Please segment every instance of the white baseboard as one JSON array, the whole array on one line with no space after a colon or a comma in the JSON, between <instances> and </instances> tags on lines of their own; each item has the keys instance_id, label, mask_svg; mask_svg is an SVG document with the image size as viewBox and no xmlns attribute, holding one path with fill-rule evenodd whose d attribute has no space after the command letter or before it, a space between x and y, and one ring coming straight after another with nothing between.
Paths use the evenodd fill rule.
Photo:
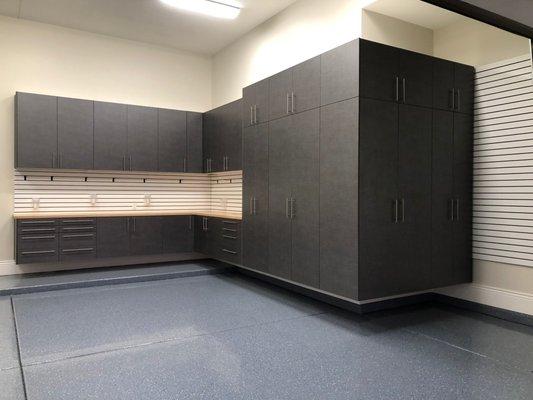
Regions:
<instances>
[{"instance_id":1,"label":"white baseboard","mask_svg":"<svg viewBox=\"0 0 533 400\"><path fill-rule=\"evenodd\" d=\"M519 292L488 286L473 283L435 289L434 292L453 297L495 307L517 312L529 315L533 315L533 294Z\"/></svg>"},{"instance_id":2,"label":"white baseboard","mask_svg":"<svg viewBox=\"0 0 533 400\"><path fill-rule=\"evenodd\" d=\"M15 262L15 260L0 260L0 276L9 275L14 275L24 273L24 272L20 270Z\"/></svg>"}]
</instances>

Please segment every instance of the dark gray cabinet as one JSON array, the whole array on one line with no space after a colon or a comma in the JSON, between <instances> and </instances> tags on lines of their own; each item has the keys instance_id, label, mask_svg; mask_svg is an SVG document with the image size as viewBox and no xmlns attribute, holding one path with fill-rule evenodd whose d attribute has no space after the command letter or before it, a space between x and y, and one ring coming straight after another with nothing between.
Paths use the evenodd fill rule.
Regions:
<instances>
[{"instance_id":1,"label":"dark gray cabinet","mask_svg":"<svg viewBox=\"0 0 533 400\"><path fill-rule=\"evenodd\" d=\"M15 245L16 264L56 262L59 260L59 234L58 221L54 219L32 219L30 220L20 220L16 222L15 228L15 234L16 238Z\"/></svg>"},{"instance_id":2,"label":"dark gray cabinet","mask_svg":"<svg viewBox=\"0 0 533 400\"><path fill-rule=\"evenodd\" d=\"M187 117L187 145L186 168L186 172L193 173L199 173L203 172L203 119L201 113L191 112L187 112L186 119Z\"/></svg>"},{"instance_id":3,"label":"dark gray cabinet","mask_svg":"<svg viewBox=\"0 0 533 400\"><path fill-rule=\"evenodd\" d=\"M268 146L269 146L269 214L268 221L269 243L269 273L282 277L310 286L319 287L318 241L319 229L318 223L319 193L319 110L315 109L270 122Z\"/></svg>"},{"instance_id":4,"label":"dark gray cabinet","mask_svg":"<svg viewBox=\"0 0 533 400\"><path fill-rule=\"evenodd\" d=\"M316 108L320 106L320 100L321 64L320 57L316 57L297 65L274 76L269 79L269 118L270 120Z\"/></svg>"},{"instance_id":5,"label":"dark gray cabinet","mask_svg":"<svg viewBox=\"0 0 533 400\"><path fill-rule=\"evenodd\" d=\"M106 218L97 218L97 254L98 258L119 257L130 256L130 217L106 217Z\"/></svg>"},{"instance_id":6,"label":"dark gray cabinet","mask_svg":"<svg viewBox=\"0 0 533 400\"><path fill-rule=\"evenodd\" d=\"M236 220L211 217L195 217L195 251L218 260L236 264L242 264L241 222Z\"/></svg>"},{"instance_id":7,"label":"dark gray cabinet","mask_svg":"<svg viewBox=\"0 0 533 400\"><path fill-rule=\"evenodd\" d=\"M130 255L145 255L162 254L162 217L131 217L130 226Z\"/></svg>"},{"instance_id":8,"label":"dark gray cabinet","mask_svg":"<svg viewBox=\"0 0 533 400\"><path fill-rule=\"evenodd\" d=\"M268 168L269 164L268 159L268 123L245 128L243 132L243 218L242 225L243 247L243 264L251 269L268 272L268 181L269 177Z\"/></svg>"},{"instance_id":9,"label":"dark gray cabinet","mask_svg":"<svg viewBox=\"0 0 533 400\"><path fill-rule=\"evenodd\" d=\"M194 216L174 216L170 217L161 217L162 229L162 253L171 253L190 252L194 251Z\"/></svg>"},{"instance_id":10,"label":"dark gray cabinet","mask_svg":"<svg viewBox=\"0 0 533 400\"><path fill-rule=\"evenodd\" d=\"M350 99L323 107L320 111L320 203L319 220L320 240L319 245L320 289L330 293L349 298L357 298L358 280L357 267L358 243L358 224L359 138L358 132L359 124L359 99Z\"/></svg>"},{"instance_id":11,"label":"dark gray cabinet","mask_svg":"<svg viewBox=\"0 0 533 400\"><path fill-rule=\"evenodd\" d=\"M65 98L58 98L58 99L58 167L66 169L84 169L88 170L93 169L93 160L94 128L93 124L94 120L93 101Z\"/></svg>"},{"instance_id":12,"label":"dark gray cabinet","mask_svg":"<svg viewBox=\"0 0 533 400\"><path fill-rule=\"evenodd\" d=\"M127 163L129 171L158 171L158 111L156 108L128 105L128 158Z\"/></svg>"},{"instance_id":13,"label":"dark gray cabinet","mask_svg":"<svg viewBox=\"0 0 533 400\"><path fill-rule=\"evenodd\" d=\"M204 121L205 125L204 134L204 172L218 172L242 169L242 125L241 114L242 104L241 99L217 108L208 112L204 116Z\"/></svg>"},{"instance_id":14,"label":"dark gray cabinet","mask_svg":"<svg viewBox=\"0 0 533 400\"><path fill-rule=\"evenodd\" d=\"M16 93L15 104L15 168L54 168L58 167L58 161L57 152L58 150L57 97L25 93Z\"/></svg>"},{"instance_id":15,"label":"dark gray cabinet","mask_svg":"<svg viewBox=\"0 0 533 400\"><path fill-rule=\"evenodd\" d=\"M449 110L469 114L473 114L474 90L474 82L475 72L473 67L444 60L438 59L434 59L433 64L433 85L434 89L433 96L434 109Z\"/></svg>"},{"instance_id":16,"label":"dark gray cabinet","mask_svg":"<svg viewBox=\"0 0 533 400\"><path fill-rule=\"evenodd\" d=\"M353 41L322 54L321 59L321 105L323 106L358 96L359 92L359 51L360 41ZM386 65L386 60L382 60L379 65Z\"/></svg>"},{"instance_id":17,"label":"dark gray cabinet","mask_svg":"<svg viewBox=\"0 0 533 400\"><path fill-rule=\"evenodd\" d=\"M158 169L162 172L186 172L187 166L187 113L183 111L163 109L158 109Z\"/></svg>"},{"instance_id":18,"label":"dark gray cabinet","mask_svg":"<svg viewBox=\"0 0 533 400\"><path fill-rule=\"evenodd\" d=\"M267 122L269 119L269 80L265 79L243 89L242 110L242 121L244 126L249 126Z\"/></svg>"},{"instance_id":19,"label":"dark gray cabinet","mask_svg":"<svg viewBox=\"0 0 533 400\"><path fill-rule=\"evenodd\" d=\"M123 104L100 102L94 102L94 170L126 170L126 158L128 153L127 112L127 106Z\"/></svg>"},{"instance_id":20,"label":"dark gray cabinet","mask_svg":"<svg viewBox=\"0 0 533 400\"><path fill-rule=\"evenodd\" d=\"M59 260L63 262L68 261L94 260L97 256L97 227L95 218L69 218L65 219L61 219L59 223L60 242L59 243Z\"/></svg>"}]
</instances>

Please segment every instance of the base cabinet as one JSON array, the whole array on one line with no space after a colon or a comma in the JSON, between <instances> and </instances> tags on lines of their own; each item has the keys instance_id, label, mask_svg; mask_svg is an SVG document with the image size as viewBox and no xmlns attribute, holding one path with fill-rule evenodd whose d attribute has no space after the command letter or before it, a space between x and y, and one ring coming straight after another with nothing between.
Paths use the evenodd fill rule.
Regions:
<instances>
[{"instance_id":1,"label":"base cabinet","mask_svg":"<svg viewBox=\"0 0 533 400\"><path fill-rule=\"evenodd\" d=\"M241 221L211 217L195 217L195 251L215 259L235 264L242 264L242 259L241 226Z\"/></svg>"}]
</instances>

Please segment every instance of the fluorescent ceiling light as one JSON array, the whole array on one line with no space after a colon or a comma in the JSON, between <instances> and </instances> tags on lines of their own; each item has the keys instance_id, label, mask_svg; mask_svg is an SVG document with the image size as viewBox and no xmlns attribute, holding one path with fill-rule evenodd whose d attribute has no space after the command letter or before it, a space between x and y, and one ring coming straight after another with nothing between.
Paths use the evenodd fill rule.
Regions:
<instances>
[{"instance_id":1,"label":"fluorescent ceiling light","mask_svg":"<svg viewBox=\"0 0 533 400\"><path fill-rule=\"evenodd\" d=\"M218 1L212 0L160 0L164 3L170 6L180 9L223 19L235 19L240 13L242 6L240 3L230 0L222 0Z\"/></svg>"}]
</instances>

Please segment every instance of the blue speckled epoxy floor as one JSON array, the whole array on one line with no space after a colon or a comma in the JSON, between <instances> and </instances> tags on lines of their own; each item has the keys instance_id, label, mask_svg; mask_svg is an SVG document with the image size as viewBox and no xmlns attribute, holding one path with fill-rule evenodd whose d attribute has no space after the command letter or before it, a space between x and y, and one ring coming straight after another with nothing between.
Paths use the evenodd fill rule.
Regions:
<instances>
[{"instance_id":1,"label":"blue speckled epoxy floor","mask_svg":"<svg viewBox=\"0 0 533 400\"><path fill-rule=\"evenodd\" d=\"M129 400L174 399L439 399L530 399L533 392L533 328L449 307L429 305L359 316L351 314L255 280L235 274L198 276L152 282L67 290L0 298L0 399L58 400L97 399Z\"/></svg>"}]
</instances>

